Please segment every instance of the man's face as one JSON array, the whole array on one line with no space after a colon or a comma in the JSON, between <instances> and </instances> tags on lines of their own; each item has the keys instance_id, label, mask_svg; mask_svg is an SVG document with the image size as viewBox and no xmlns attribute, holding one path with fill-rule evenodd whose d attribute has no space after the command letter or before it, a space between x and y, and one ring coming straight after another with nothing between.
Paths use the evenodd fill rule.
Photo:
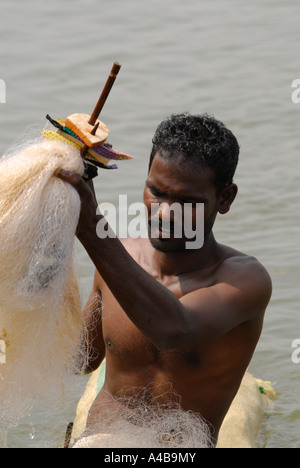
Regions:
<instances>
[{"instance_id":1,"label":"man's face","mask_svg":"<svg viewBox=\"0 0 300 468\"><path fill-rule=\"evenodd\" d=\"M184 228L187 223L191 224L195 233L197 227L200 203L203 215L201 219L204 236L204 240L211 231L218 211L218 200L216 187L214 183L215 176L213 171L207 168L197 168L193 170L178 159L174 162L170 159L160 157L160 151L156 152L147 178L144 193L144 201L148 214L148 224L149 238L154 248L161 251L168 252L182 251L186 249L186 243L192 240L186 236ZM174 203L178 209L181 205L182 210L168 210ZM169 219L169 224L164 224L165 216ZM159 203L161 209L157 208Z\"/></svg>"}]
</instances>

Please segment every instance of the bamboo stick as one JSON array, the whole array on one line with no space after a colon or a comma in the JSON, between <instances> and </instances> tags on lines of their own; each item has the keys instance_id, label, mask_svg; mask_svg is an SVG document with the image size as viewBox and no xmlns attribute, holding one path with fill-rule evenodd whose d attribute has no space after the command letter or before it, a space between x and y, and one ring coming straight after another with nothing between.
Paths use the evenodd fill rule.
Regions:
<instances>
[{"instance_id":1,"label":"bamboo stick","mask_svg":"<svg viewBox=\"0 0 300 468\"><path fill-rule=\"evenodd\" d=\"M108 96L114 83L121 66L118 62L115 62L112 68L109 76L103 90L94 110L88 122L91 125L95 125L95 123L99 116L102 110Z\"/></svg>"}]
</instances>

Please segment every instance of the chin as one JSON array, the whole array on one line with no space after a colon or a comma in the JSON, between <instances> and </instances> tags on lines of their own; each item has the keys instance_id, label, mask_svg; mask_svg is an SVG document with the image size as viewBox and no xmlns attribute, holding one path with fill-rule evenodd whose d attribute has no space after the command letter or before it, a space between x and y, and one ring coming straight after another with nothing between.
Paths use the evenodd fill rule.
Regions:
<instances>
[{"instance_id":1,"label":"chin","mask_svg":"<svg viewBox=\"0 0 300 468\"><path fill-rule=\"evenodd\" d=\"M149 239L152 246L155 250L167 253L170 253L181 252L185 250L185 243L180 242L179 243L177 239L173 240L168 239L152 238L149 235Z\"/></svg>"}]
</instances>

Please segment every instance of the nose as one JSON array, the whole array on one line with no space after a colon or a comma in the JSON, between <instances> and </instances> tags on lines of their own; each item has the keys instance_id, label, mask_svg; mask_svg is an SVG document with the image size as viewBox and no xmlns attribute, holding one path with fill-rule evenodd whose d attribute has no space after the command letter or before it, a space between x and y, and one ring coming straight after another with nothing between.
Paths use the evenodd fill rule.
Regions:
<instances>
[{"instance_id":1,"label":"nose","mask_svg":"<svg viewBox=\"0 0 300 468\"><path fill-rule=\"evenodd\" d=\"M161 202L159 205L158 211L158 215L161 219L165 217L169 218L170 214L170 203L165 202Z\"/></svg>"},{"instance_id":2,"label":"nose","mask_svg":"<svg viewBox=\"0 0 300 468\"><path fill-rule=\"evenodd\" d=\"M155 213L154 214L156 218L158 218L161 224L165 223L169 223L171 225L181 224L182 220L182 207L180 203L176 202L168 201L169 202L164 201L158 205Z\"/></svg>"}]
</instances>

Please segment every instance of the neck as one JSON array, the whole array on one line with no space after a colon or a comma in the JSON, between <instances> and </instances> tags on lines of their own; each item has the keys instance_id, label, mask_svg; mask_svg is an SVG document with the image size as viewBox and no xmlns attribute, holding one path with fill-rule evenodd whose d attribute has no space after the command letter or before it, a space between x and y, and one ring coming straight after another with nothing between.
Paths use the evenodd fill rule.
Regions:
<instances>
[{"instance_id":1,"label":"neck","mask_svg":"<svg viewBox=\"0 0 300 468\"><path fill-rule=\"evenodd\" d=\"M187 250L175 252L165 252L157 250L153 248L153 256L152 258L155 269L162 276L168 276L179 275L191 271L209 266L213 262L215 261L218 245L212 232L207 237L201 249L193 250Z\"/></svg>"}]
</instances>

